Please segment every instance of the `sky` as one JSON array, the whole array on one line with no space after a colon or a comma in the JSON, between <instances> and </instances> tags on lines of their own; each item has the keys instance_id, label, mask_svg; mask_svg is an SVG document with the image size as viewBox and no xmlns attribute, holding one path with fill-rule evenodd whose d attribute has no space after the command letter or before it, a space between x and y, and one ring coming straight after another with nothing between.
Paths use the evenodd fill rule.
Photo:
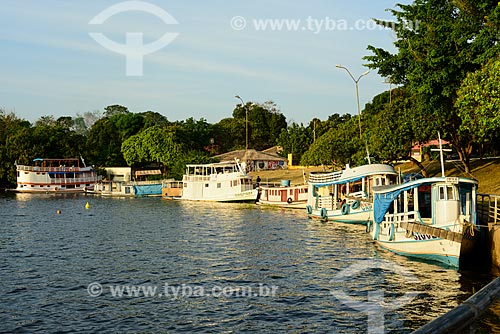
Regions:
<instances>
[{"instance_id":1,"label":"sky","mask_svg":"<svg viewBox=\"0 0 500 334\"><path fill-rule=\"evenodd\" d=\"M356 78L366 71L364 56L370 54L366 46L371 45L393 51L394 32L376 26L371 18L393 20L389 10L406 1L340 0L257 0L251 1L193 0L181 1L153 0L143 1L75 0L3 0L0 15L0 107L32 122L45 115L73 117L88 111L103 111L106 106L116 104L127 106L131 112L156 111L173 121L192 117L214 123L231 116L240 96L246 102L262 103L270 100L275 102L288 121L307 124L312 118L326 119L333 114L357 114L355 83L345 70L337 68L336 63L346 67ZM390 88L374 70L359 80L360 101L362 106L378 94Z\"/></svg>"}]
</instances>

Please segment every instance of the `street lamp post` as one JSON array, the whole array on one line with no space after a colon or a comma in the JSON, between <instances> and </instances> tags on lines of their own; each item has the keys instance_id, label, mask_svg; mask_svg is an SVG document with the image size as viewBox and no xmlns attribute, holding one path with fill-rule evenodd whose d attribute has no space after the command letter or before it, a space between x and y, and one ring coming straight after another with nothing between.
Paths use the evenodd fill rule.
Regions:
<instances>
[{"instance_id":1,"label":"street lamp post","mask_svg":"<svg viewBox=\"0 0 500 334\"><path fill-rule=\"evenodd\" d=\"M346 70L349 75L355 83L356 93L357 104L358 114L358 120L360 136L360 139L362 139L361 116L360 103L359 96L358 83L361 78L366 75L370 72L369 70L363 73L356 80L355 78L347 68L337 63L336 67L339 68Z\"/></svg>"},{"instance_id":2,"label":"street lamp post","mask_svg":"<svg viewBox=\"0 0 500 334\"><path fill-rule=\"evenodd\" d=\"M243 100L239 95L235 95L235 98L239 99L241 101L242 105L242 106L245 110L245 125L246 130L245 143L245 151L249 150L248 149L248 110Z\"/></svg>"}]
</instances>

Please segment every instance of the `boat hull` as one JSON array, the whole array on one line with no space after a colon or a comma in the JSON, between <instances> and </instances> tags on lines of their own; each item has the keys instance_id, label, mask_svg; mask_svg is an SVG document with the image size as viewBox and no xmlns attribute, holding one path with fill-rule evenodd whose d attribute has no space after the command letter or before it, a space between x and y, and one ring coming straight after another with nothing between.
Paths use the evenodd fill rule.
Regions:
<instances>
[{"instance_id":1,"label":"boat hull","mask_svg":"<svg viewBox=\"0 0 500 334\"><path fill-rule=\"evenodd\" d=\"M225 194L222 196L214 196L212 197L206 196L202 198L195 198L181 197L180 199L184 200L195 201L221 202L255 202L257 197L257 191L255 188L254 190L250 190L242 192L230 194Z\"/></svg>"},{"instance_id":2,"label":"boat hull","mask_svg":"<svg viewBox=\"0 0 500 334\"><path fill-rule=\"evenodd\" d=\"M286 202L266 201L260 200L257 204L265 206L273 206L281 208L296 209L305 209L307 204L307 200L303 201L298 201L291 203Z\"/></svg>"},{"instance_id":3,"label":"boat hull","mask_svg":"<svg viewBox=\"0 0 500 334\"><path fill-rule=\"evenodd\" d=\"M413 233L409 233L404 229L392 227L391 224L377 224L369 223L367 229L370 233L376 244L385 249L400 255L429 261L438 262L453 267L458 268L460 264L460 259L466 257L472 253L477 238L463 238L459 241L455 241L441 238L429 234ZM443 233L455 230L460 233L456 226L450 225L442 228Z\"/></svg>"}]
</instances>

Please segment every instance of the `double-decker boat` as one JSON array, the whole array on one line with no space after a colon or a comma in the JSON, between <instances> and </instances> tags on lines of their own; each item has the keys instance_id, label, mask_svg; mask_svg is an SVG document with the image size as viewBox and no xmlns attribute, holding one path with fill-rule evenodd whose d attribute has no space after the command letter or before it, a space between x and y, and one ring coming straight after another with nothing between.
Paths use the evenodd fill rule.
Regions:
<instances>
[{"instance_id":1,"label":"double-decker boat","mask_svg":"<svg viewBox=\"0 0 500 334\"><path fill-rule=\"evenodd\" d=\"M372 191L373 187L395 183L397 174L392 166L384 164L369 164L351 168L347 165L345 169L339 171L310 173L309 180L308 202L306 208L307 213L309 217L342 222L346 223L365 224L373 219L373 195Z\"/></svg>"},{"instance_id":2,"label":"double-decker boat","mask_svg":"<svg viewBox=\"0 0 500 334\"><path fill-rule=\"evenodd\" d=\"M94 187L98 180L98 177L93 167L87 167L84 162L77 158L65 159L47 159L37 158L33 160L33 165L21 165L16 163L17 177L17 187L14 191L28 193L70 193L90 191L94 189Z\"/></svg>"},{"instance_id":3,"label":"double-decker boat","mask_svg":"<svg viewBox=\"0 0 500 334\"><path fill-rule=\"evenodd\" d=\"M254 187L251 176L246 173L238 162L220 162L222 163L199 164L188 164L182 181L183 185L182 194L180 199L187 200L207 201L228 202L236 202L255 201L257 197L257 191Z\"/></svg>"}]
</instances>

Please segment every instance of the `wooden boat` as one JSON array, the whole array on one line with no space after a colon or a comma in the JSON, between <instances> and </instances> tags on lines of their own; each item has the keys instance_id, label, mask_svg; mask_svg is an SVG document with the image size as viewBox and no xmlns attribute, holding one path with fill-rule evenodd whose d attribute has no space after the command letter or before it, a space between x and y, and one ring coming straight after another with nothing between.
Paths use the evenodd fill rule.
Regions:
<instances>
[{"instance_id":1,"label":"wooden boat","mask_svg":"<svg viewBox=\"0 0 500 334\"><path fill-rule=\"evenodd\" d=\"M80 159L46 159L38 158L33 160L33 166L16 164L17 176L17 187L14 191L28 193L74 193L79 192L92 191L98 180L95 170L90 166L86 166L82 158L82 166L80 166Z\"/></svg>"},{"instance_id":2,"label":"wooden boat","mask_svg":"<svg viewBox=\"0 0 500 334\"><path fill-rule=\"evenodd\" d=\"M373 199L372 190L374 186L386 185L395 183L397 174L392 166L384 164L370 164L352 168L347 165L345 169L339 171L329 172L310 173L309 178L308 202L306 208L307 213L310 217L349 223L365 224L373 218Z\"/></svg>"},{"instance_id":3,"label":"wooden boat","mask_svg":"<svg viewBox=\"0 0 500 334\"><path fill-rule=\"evenodd\" d=\"M381 187L374 187L374 222L367 225L367 229L377 244L388 250L403 255L441 262L452 267L458 267L461 259L472 256L479 235L479 231L476 225L476 197L477 181L473 179L452 177L434 177L410 181L406 183Z\"/></svg>"},{"instance_id":4,"label":"wooden boat","mask_svg":"<svg viewBox=\"0 0 500 334\"><path fill-rule=\"evenodd\" d=\"M255 189L251 177L244 171L238 161L234 162L226 162L206 164L190 164L186 166L186 172L183 176L183 185L182 194L180 199L187 200L202 201L235 202L256 201L257 195L257 189Z\"/></svg>"},{"instance_id":5,"label":"wooden boat","mask_svg":"<svg viewBox=\"0 0 500 334\"><path fill-rule=\"evenodd\" d=\"M103 196L118 197L158 197L162 196L162 192L165 184L171 180L153 180L151 181L103 181L96 184L94 191L90 191L88 192Z\"/></svg>"},{"instance_id":6,"label":"wooden boat","mask_svg":"<svg viewBox=\"0 0 500 334\"><path fill-rule=\"evenodd\" d=\"M307 205L308 193L308 184L297 185L283 184L281 186L269 185L262 185L258 188L259 192L257 204L275 206L286 208L304 209Z\"/></svg>"}]
</instances>

